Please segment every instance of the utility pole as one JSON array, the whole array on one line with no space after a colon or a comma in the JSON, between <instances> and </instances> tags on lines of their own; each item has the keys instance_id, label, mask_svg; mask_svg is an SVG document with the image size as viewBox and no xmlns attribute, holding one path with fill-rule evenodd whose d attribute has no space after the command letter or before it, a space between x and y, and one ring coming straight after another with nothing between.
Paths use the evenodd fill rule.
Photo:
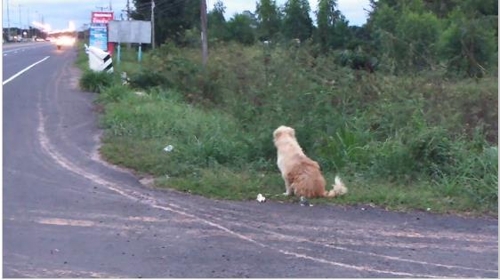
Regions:
<instances>
[{"instance_id":1,"label":"utility pole","mask_svg":"<svg viewBox=\"0 0 500 280\"><path fill-rule=\"evenodd\" d=\"M127 0L126 9L127 17L127 21L130 21L130 0ZM131 42L127 43L127 49L130 49L131 47L131 43L129 43Z\"/></svg>"},{"instance_id":2,"label":"utility pole","mask_svg":"<svg viewBox=\"0 0 500 280\"><path fill-rule=\"evenodd\" d=\"M202 52L202 57L203 65L205 66L207 62L208 58L208 54L207 31L207 11L206 0L201 0L201 29Z\"/></svg>"},{"instance_id":3,"label":"utility pole","mask_svg":"<svg viewBox=\"0 0 500 280\"><path fill-rule=\"evenodd\" d=\"M30 25L30 10L28 6L27 11L27 23L28 33L28 37L32 37Z\"/></svg>"},{"instance_id":4,"label":"utility pole","mask_svg":"<svg viewBox=\"0 0 500 280\"><path fill-rule=\"evenodd\" d=\"M11 34L10 27L10 19L9 6L9 2L8 0L6 1L7 5L7 24L8 28L7 41L10 42L10 32Z\"/></svg>"},{"instance_id":5,"label":"utility pole","mask_svg":"<svg viewBox=\"0 0 500 280\"><path fill-rule=\"evenodd\" d=\"M126 8L127 12L127 20L130 20L130 0L127 0Z\"/></svg>"},{"instance_id":6,"label":"utility pole","mask_svg":"<svg viewBox=\"0 0 500 280\"><path fill-rule=\"evenodd\" d=\"M155 30L154 13L155 4L154 0L151 0L151 13L152 31L152 49L155 49Z\"/></svg>"},{"instance_id":7,"label":"utility pole","mask_svg":"<svg viewBox=\"0 0 500 280\"><path fill-rule=\"evenodd\" d=\"M21 29L22 31L22 27L21 12L21 6L22 5L18 4L19 20L19 28L21 32L21 36L22 38L22 33Z\"/></svg>"}]
</instances>

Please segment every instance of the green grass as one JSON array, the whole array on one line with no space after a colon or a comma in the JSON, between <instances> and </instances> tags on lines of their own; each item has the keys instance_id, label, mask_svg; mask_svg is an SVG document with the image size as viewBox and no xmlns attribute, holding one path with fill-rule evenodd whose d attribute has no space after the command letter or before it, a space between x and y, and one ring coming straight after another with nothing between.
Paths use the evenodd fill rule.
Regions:
<instances>
[{"instance_id":1,"label":"green grass","mask_svg":"<svg viewBox=\"0 0 500 280\"><path fill-rule=\"evenodd\" d=\"M103 87L95 101L104 108L100 123L105 131L101 153L110 161L156 177L156 185L218 199L253 200L260 193L272 200L293 201L297 199L282 197L284 186L276 164L276 153L272 140L272 131L281 124L294 126L300 144L309 156L319 162L330 186L337 173L345 180L349 190L348 195L333 199L315 199L311 203L372 204L394 210L418 209L440 213L466 213L498 215L498 156L496 152L497 130L497 77L488 77L478 81L470 80L454 81L432 75L394 77L377 73L372 75L340 67L328 56L314 56L305 48L287 48L264 49L260 47L220 46L213 52L206 68L201 68L198 50L180 49L166 45L153 52L146 54L142 65L138 67L130 53L123 63L123 69L128 68L132 82L130 86L117 85L119 72L114 74L113 85ZM170 153L163 150L167 144L175 147ZM146 92L144 97L133 93L138 90Z\"/></svg>"},{"instance_id":2,"label":"green grass","mask_svg":"<svg viewBox=\"0 0 500 280\"><path fill-rule=\"evenodd\" d=\"M279 183L281 177L277 174L268 174L242 170L238 171L219 166L220 167L207 168L196 171L189 175L182 177L176 177L172 178L165 176L160 176L156 181L157 186L162 187L173 188L181 191L218 199L245 200L254 200L259 192L270 199L283 192Z\"/></svg>"}]
</instances>

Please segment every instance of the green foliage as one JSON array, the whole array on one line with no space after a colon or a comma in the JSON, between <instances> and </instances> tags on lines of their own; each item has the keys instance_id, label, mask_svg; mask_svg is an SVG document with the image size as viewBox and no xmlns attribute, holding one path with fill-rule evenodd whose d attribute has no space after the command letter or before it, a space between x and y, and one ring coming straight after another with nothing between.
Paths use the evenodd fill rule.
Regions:
<instances>
[{"instance_id":1,"label":"green foliage","mask_svg":"<svg viewBox=\"0 0 500 280\"><path fill-rule=\"evenodd\" d=\"M240 14L236 14L229 20L228 25L228 32L230 37L234 40L242 44L247 45L252 45L255 41L255 37L254 30L252 27L252 25L255 20L253 14L247 13L242 13Z\"/></svg>"},{"instance_id":2,"label":"green foliage","mask_svg":"<svg viewBox=\"0 0 500 280\"><path fill-rule=\"evenodd\" d=\"M209 169L202 169L188 177L178 177L168 178L164 176L160 177L156 180L156 184L161 187L165 187L174 188L188 193L195 194L218 199L226 199L251 200L255 199L256 194L260 193L267 197L278 198L276 194L282 194L282 189L280 185L282 180L280 174L266 174L253 171L237 171L221 166L215 166Z\"/></svg>"},{"instance_id":3,"label":"green foliage","mask_svg":"<svg viewBox=\"0 0 500 280\"><path fill-rule=\"evenodd\" d=\"M284 9L283 28L282 32L286 38L291 39L298 39L304 41L310 37L312 33L313 29L312 19L309 17L310 7L308 0L288 0L285 5Z\"/></svg>"},{"instance_id":4,"label":"green foliage","mask_svg":"<svg viewBox=\"0 0 500 280\"><path fill-rule=\"evenodd\" d=\"M141 72L139 73L135 73L131 75L130 74L129 80L130 78L130 84L132 87L141 88L145 89L158 86L168 86L170 81L160 74L156 72Z\"/></svg>"},{"instance_id":5,"label":"green foliage","mask_svg":"<svg viewBox=\"0 0 500 280\"><path fill-rule=\"evenodd\" d=\"M337 8L337 3L333 0L321 0L318 2L317 19L317 28L315 32L315 39L323 51L327 51L330 49L346 48L353 35L349 29L348 22Z\"/></svg>"},{"instance_id":6,"label":"green foliage","mask_svg":"<svg viewBox=\"0 0 500 280\"><path fill-rule=\"evenodd\" d=\"M224 15L226 7L225 8L224 4L219 0L214 4L214 8L207 14L208 36L209 40L226 40L230 39L229 36L228 29Z\"/></svg>"},{"instance_id":7,"label":"green foliage","mask_svg":"<svg viewBox=\"0 0 500 280\"><path fill-rule=\"evenodd\" d=\"M131 86L147 90L147 96L138 96L121 86L106 87L97 100L105 107L102 124L106 131L103 153L110 160L159 177L159 184L198 194L227 199L254 199L256 193L273 195L282 191L282 182L276 167L276 150L272 143L272 132L278 125L289 125L296 129L298 139L305 152L320 164L329 183L338 173L348 182L349 196L339 198L336 203L374 203L391 207L486 212L496 214L498 201L498 158L496 145L498 140L498 81L497 74L497 1L444 1L387 0L371 1L372 9L366 26L353 28L336 8L336 1L322 0L318 2L318 29L313 28L308 0L289 0L280 8L273 0L257 1L256 13L246 11L225 22L223 2L217 2L209 14L210 56L208 64L202 67L194 1L166 1L157 7L157 15L165 15L166 7L176 4L169 19L161 20L157 29L169 42L147 54L141 68L130 70ZM99 78L91 78L85 73L81 83L94 85ZM175 146L172 152L162 151L167 144ZM257 39L272 41L265 44L256 43ZM477 78L457 80L465 75ZM289 39L301 39L300 45Z\"/></svg>"},{"instance_id":8,"label":"green foliage","mask_svg":"<svg viewBox=\"0 0 500 280\"><path fill-rule=\"evenodd\" d=\"M497 48L497 41L495 38L495 30L491 28L484 28L486 22L482 19L468 19L460 10L456 10L450 17L450 25L443 33L440 39L439 46L440 55L447 65L449 71L453 73L464 74L473 77L482 77L491 67L496 67L496 62L494 59L494 54Z\"/></svg>"},{"instance_id":9,"label":"green foliage","mask_svg":"<svg viewBox=\"0 0 500 280\"><path fill-rule=\"evenodd\" d=\"M376 7L378 8L372 12L372 16L368 19L373 23L371 25L374 30L378 29L383 30L389 33L394 34L395 32L398 19L398 15L396 10L390 6L381 4L381 5Z\"/></svg>"},{"instance_id":10,"label":"green foliage","mask_svg":"<svg viewBox=\"0 0 500 280\"><path fill-rule=\"evenodd\" d=\"M338 11L336 11L337 4L335 0L321 0L318 2L317 21L317 39L322 49L327 50L330 46L333 36L333 28L337 19L338 15Z\"/></svg>"},{"instance_id":11,"label":"green foliage","mask_svg":"<svg viewBox=\"0 0 500 280\"><path fill-rule=\"evenodd\" d=\"M152 59L143 72L155 72L169 83L149 90L147 96L137 96L114 86L105 92L101 100L106 105L102 123L106 131L103 152L109 160L157 176L161 185L208 196L227 199L254 199L257 192L272 195L282 193L282 183L275 164L276 150L272 143L272 131L281 124L294 126L299 141L305 152L320 164L327 180L331 182L336 174L341 174L350 188L350 195L335 201L339 203L374 203L397 208L407 207L482 211L495 212L497 203L497 162L491 144L497 142L497 79L489 78L472 85L468 79L460 83L451 83L434 76L394 77L362 73L332 64L333 56L317 55L313 47L289 48L266 46L252 47L230 44L219 45L212 52L214 56L203 70L200 63L198 50L176 48L171 45L157 49L147 60ZM191 83L175 75L190 72ZM169 144L175 146L171 153L162 149Z\"/></svg>"},{"instance_id":12,"label":"green foliage","mask_svg":"<svg viewBox=\"0 0 500 280\"><path fill-rule=\"evenodd\" d=\"M201 70L196 63L180 55L180 50L172 44L165 44L158 48L149 56L144 58L144 63L146 71L140 72L130 77L132 85L142 87L144 87L143 85L149 85L147 87L161 86L178 89L183 92L190 92L199 85L197 79L199 71Z\"/></svg>"},{"instance_id":13,"label":"green foliage","mask_svg":"<svg viewBox=\"0 0 500 280\"><path fill-rule=\"evenodd\" d=\"M386 73L402 75L429 70L446 69L449 77L461 77L465 75L478 78L487 75L495 75L498 67L496 62L498 41L498 1L494 0L479 1L473 0L456 1L390 0L369 1L372 9L368 12L367 24L361 27L351 26L345 17L337 7L337 0L319 0L316 12L317 28L312 24L310 4L308 0L289 0L278 6L276 0L262 0L256 1L255 11L245 11L235 15L227 22L224 16L225 11L224 2L217 0L208 15L208 38L210 44L222 43L231 41L246 45L252 45L259 41L269 41L273 44L291 44L293 39L298 39L302 42L313 42L319 52L347 50L364 54L363 63L354 62L354 69L366 69L367 61L377 60L377 70ZM195 47L200 45L199 32L199 1L191 0L166 0L157 2L154 11L155 19L155 41L158 46L166 42L181 46ZM147 20L151 18L151 0L134 0L136 8L132 15L134 19ZM157 80L153 75L139 78L139 80ZM370 66L370 71L376 69ZM362 56L357 56L353 61Z\"/></svg>"},{"instance_id":14,"label":"green foliage","mask_svg":"<svg viewBox=\"0 0 500 280\"><path fill-rule=\"evenodd\" d=\"M188 105L179 103L171 96L176 94L168 91L166 94L141 96L131 94L125 95L117 102L105 103L105 109L106 113L101 120L101 124L106 130L105 142L111 140L116 141L113 150L104 151L109 158L121 162L127 162L127 166L145 172L151 173L156 175L169 174L169 176L187 176L196 170L219 165L229 165L235 167L247 162L251 152L244 139L245 135L238 133L239 129L234 119L228 115L205 112ZM166 145L171 145L175 148L169 153L162 150ZM136 151L145 143L147 146L143 152ZM115 154L118 148L122 154ZM131 154L132 158L128 159Z\"/></svg>"},{"instance_id":15,"label":"green foliage","mask_svg":"<svg viewBox=\"0 0 500 280\"><path fill-rule=\"evenodd\" d=\"M375 40L376 55L382 63L381 69L393 73L411 72L425 70L433 70L442 65L446 66L448 73L459 76L483 77L488 72L495 73L497 68L495 60L497 45L498 32L497 13L498 1L452 1L435 3L431 1L396 1L382 0L372 3L373 9L368 20L368 26Z\"/></svg>"},{"instance_id":16,"label":"green foliage","mask_svg":"<svg viewBox=\"0 0 500 280\"><path fill-rule=\"evenodd\" d=\"M101 92L100 93L96 99L96 102L100 104L116 103L125 98L129 95L132 94L131 90L127 87L122 85L116 84L114 84L107 87L102 88Z\"/></svg>"},{"instance_id":17,"label":"green foliage","mask_svg":"<svg viewBox=\"0 0 500 280\"><path fill-rule=\"evenodd\" d=\"M402 45L397 50L397 59L403 69L428 69L433 65L436 58L436 45L440 31L440 24L436 16L431 12L418 13L410 11L405 11L398 21L395 34Z\"/></svg>"},{"instance_id":18,"label":"green foliage","mask_svg":"<svg viewBox=\"0 0 500 280\"><path fill-rule=\"evenodd\" d=\"M278 8L276 4L275 0L260 0L260 2L257 2L256 12L258 19L259 23L257 28L258 35L258 39L262 41L269 40L276 36L280 29L280 22L281 20Z\"/></svg>"},{"instance_id":19,"label":"green foliage","mask_svg":"<svg viewBox=\"0 0 500 280\"><path fill-rule=\"evenodd\" d=\"M199 26L200 18L200 5L198 0L162 0L155 3L154 11L155 23L154 27L155 29L155 44L159 45L169 40L181 44L184 42L184 35L186 31L196 26ZM133 0L136 9L131 14L132 19L139 20L151 20L151 0Z\"/></svg>"},{"instance_id":20,"label":"green foliage","mask_svg":"<svg viewBox=\"0 0 500 280\"><path fill-rule=\"evenodd\" d=\"M86 91L99 93L105 88L111 86L113 81L113 75L106 72L98 72L90 70L85 70L81 78L79 83L81 89Z\"/></svg>"},{"instance_id":21,"label":"green foliage","mask_svg":"<svg viewBox=\"0 0 500 280\"><path fill-rule=\"evenodd\" d=\"M369 72L373 72L378 66L378 62L376 58L370 56L364 51L359 47L354 50L355 51L346 50L336 53L336 62L343 66L348 66L352 69L359 70L365 70Z\"/></svg>"},{"instance_id":22,"label":"green foliage","mask_svg":"<svg viewBox=\"0 0 500 280\"><path fill-rule=\"evenodd\" d=\"M376 40L379 44L379 51L382 61L386 61L386 69L394 73L408 72L418 70L426 70L432 68L437 62L436 47L440 30L440 22L434 14L423 10L423 4L419 1L415 1L410 3L402 2L402 6L390 7L386 5L382 5L373 16L373 27L375 32Z\"/></svg>"}]
</instances>

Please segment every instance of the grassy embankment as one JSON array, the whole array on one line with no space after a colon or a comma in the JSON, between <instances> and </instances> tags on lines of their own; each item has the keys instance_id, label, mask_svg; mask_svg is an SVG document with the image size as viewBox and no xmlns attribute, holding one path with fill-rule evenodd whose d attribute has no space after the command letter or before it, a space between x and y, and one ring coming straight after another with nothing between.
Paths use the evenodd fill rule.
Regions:
<instances>
[{"instance_id":1,"label":"grassy embankment","mask_svg":"<svg viewBox=\"0 0 500 280\"><path fill-rule=\"evenodd\" d=\"M372 204L396 210L421 209L442 213L449 212L497 215L498 184L497 121L498 78L491 76L479 80L446 78L443 73L425 73L412 76L388 76L380 73L370 74L341 67L336 64L334 56L313 56L307 47L245 47L234 45L215 46L211 49L209 63L206 68L200 66L200 53L198 49L180 49L166 45L145 55L142 63L138 65L135 54L124 51L122 64L115 65L116 75L111 79L85 72L81 82L82 87L98 92L96 84L109 82L109 86L101 88L96 102L104 108L100 123L105 132L101 152L108 161L157 177L155 185L220 199L254 199L259 192L272 200L292 200L280 197L285 188L275 163L276 152L272 142L272 131L278 126L284 124L294 127L299 141L307 154L320 163L327 181L331 184L336 173L343 178L349 189L348 195L330 200L318 199L312 203L329 202L339 204ZM118 75L125 70L132 80L129 86L120 86ZM133 94L137 89L147 93L143 96ZM170 153L162 149L168 145L174 146Z\"/></svg>"}]
</instances>

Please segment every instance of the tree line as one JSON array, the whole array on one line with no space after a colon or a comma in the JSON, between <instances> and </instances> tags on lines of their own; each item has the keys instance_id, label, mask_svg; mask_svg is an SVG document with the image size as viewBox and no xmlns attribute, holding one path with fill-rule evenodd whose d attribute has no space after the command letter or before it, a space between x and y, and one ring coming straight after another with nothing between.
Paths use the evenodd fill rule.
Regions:
<instances>
[{"instance_id":1,"label":"tree line","mask_svg":"<svg viewBox=\"0 0 500 280\"><path fill-rule=\"evenodd\" d=\"M211 43L233 41L246 45L252 45L262 42L288 42L293 41L312 46L320 54L338 53L340 63L356 68L368 67L372 70L377 67L394 74L405 72L442 69L455 73L477 77L496 71L496 61L498 45L498 0L370 0L370 6L367 10L367 22L362 26L352 26L338 8L337 0L318 0L317 11L312 11L308 0L289 0L280 6L273 0L257 0L255 10L236 13L226 21L224 2L218 0L208 12L208 36ZM154 9L155 27L155 43L160 44L169 41L181 46L185 46L200 34L200 0L156 0ZM131 15L132 19L151 20L151 0L134 0L135 8ZM315 21L310 15L315 14Z\"/></svg>"}]
</instances>

